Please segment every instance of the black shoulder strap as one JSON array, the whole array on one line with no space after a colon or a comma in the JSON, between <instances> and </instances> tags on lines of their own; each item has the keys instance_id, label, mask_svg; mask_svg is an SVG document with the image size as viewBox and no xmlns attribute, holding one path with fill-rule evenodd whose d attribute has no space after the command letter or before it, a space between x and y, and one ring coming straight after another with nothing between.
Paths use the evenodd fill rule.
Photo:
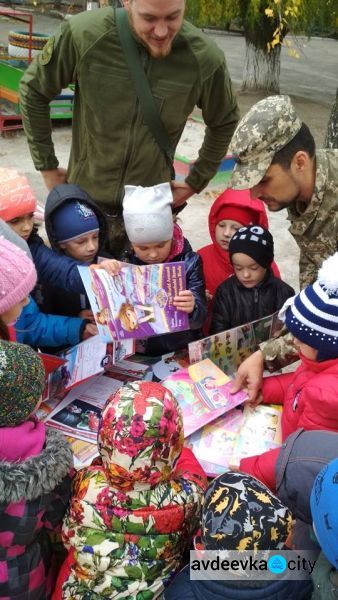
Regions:
<instances>
[{"instance_id":1,"label":"black shoulder strap","mask_svg":"<svg viewBox=\"0 0 338 600\"><path fill-rule=\"evenodd\" d=\"M130 29L127 11L121 7L115 10L116 16L116 23L119 36L129 70L143 113L145 122L158 145L164 154L171 169L171 178L175 179L175 173L173 163L174 153L170 139L161 119L159 111L151 91L150 86L142 65L137 45Z\"/></svg>"}]
</instances>

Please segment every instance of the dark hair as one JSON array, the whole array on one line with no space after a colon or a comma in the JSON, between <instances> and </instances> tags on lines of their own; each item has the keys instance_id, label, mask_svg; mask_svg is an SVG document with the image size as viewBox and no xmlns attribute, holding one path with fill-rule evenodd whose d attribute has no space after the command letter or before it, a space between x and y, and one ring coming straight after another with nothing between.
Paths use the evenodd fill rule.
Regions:
<instances>
[{"instance_id":1,"label":"dark hair","mask_svg":"<svg viewBox=\"0 0 338 600\"><path fill-rule=\"evenodd\" d=\"M10 340L9 331L7 326L1 317L0 315L0 339L5 341L9 341Z\"/></svg>"},{"instance_id":2,"label":"dark hair","mask_svg":"<svg viewBox=\"0 0 338 600\"><path fill-rule=\"evenodd\" d=\"M283 169L288 169L295 154L299 151L304 151L309 154L310 158L313 158L315 154L315 142L313 137L308 127L304 122L300 129L293 139L284 147L275 154L271 164L279 164Z\"/></svg>"}]
</instances>

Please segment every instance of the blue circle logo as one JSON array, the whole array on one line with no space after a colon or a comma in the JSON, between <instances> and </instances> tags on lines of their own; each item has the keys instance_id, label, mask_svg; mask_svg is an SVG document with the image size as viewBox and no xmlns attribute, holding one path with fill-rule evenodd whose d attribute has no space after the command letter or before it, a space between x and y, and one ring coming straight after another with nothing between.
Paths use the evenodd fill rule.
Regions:
<instances>
[{"instance_id":1,"label":"blue circle logo","mask_svg":"<svg viewBox=\"0 0 338 600\"><path fill-rule=\"evenodd\" d=\"M286 570L287 566L287 562L285 558L283 556L279 555L275 555L271 557L270 557L267 564L268 568L270 572L276 574L280 574L284 572Z\"/></svg>"}]
</instances>

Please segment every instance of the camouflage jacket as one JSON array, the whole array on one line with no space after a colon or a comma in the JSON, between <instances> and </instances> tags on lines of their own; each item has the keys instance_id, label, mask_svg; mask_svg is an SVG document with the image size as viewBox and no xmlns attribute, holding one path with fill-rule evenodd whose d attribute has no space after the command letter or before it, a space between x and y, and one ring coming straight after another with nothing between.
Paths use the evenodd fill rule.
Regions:
<instances>
[{"instance_id":1,"label":"camouflage jacket","mask_svg":"<svg viewBox=\"0 0 338 600\"><path fill-rule=\"evenodd\" d=\"M300 285L301 289L315 281L320 267L324 259L334 254L338 248L338 150L331 150L323 149L316 152L316 178L314 191L309 205L301 212L302 206L293 206L288 209L288 219L292 222L289 230L295 239L300 249ZM299 357L293 348L291 333L268 341L259 346L263 353L266 368L271 371L282 368Z\"/></svg>"},{"instance_id":2,"label":"camouflage jacket","mask_svg":"<svg viewBox=\"0 0 338 600\"><path fill-rule=\"evenodd\" d=\"M321 149L316 152L316 178L314 191L310 202L302 213L302 206L296 204L288 208L288 219L292 222L289 230L300 248L300 289L315 281L320 267L324 259L332 255L337 251L338 243L338 150Z\"/></svg>"}]
</instances>

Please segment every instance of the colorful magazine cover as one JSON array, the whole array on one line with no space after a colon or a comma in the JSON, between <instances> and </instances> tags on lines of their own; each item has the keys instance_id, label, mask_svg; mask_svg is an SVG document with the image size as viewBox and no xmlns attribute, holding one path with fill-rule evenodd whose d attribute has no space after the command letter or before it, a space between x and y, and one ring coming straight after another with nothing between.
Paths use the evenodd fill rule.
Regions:
<instances>
[{"instance_id":1,"label":"colorful magazine cover","mask_svg":"<svg viewBox=\"0 0 338 600\"><path fill-rule=\"evenodd\" d=\"M210 336L189 344L189 354L190 362L193 363L209 358L224 372L229 375L235 374L240 364L258 348L259 344L275 336L279 332L282 327L282 323L278 319L278 310L271 315L247 324Z\"/></svg>"},{"instance_id":2,"label":"colorful magazine cover","mask_svg":"<svg viewBox=\"0 0 338 600\"><path fill-rule=\"evenodd\" d=\"M209 477L214 477L225 472L228 469L240 429L243 423L244 417L242 407L238 407L231 410L211 423L205 426L194 433L188 438L187 443L192 450Z\"/></svg>"},{"instance_id":3,"label":"colorful magazine cover","mask_svg":"<svg viewBox=\"0 0 338 600\"><path fill-rule=\"evenodd\" d=\"M96 269L92 270L87 267L78 267L87 293L98 328L101 339L105 341L118 340L125 338L144 338L171 332L175 332L189 329L189 319L187 314L173 307L173 298L182 290L186 289L185 278L185 267L184 262L175 262L156 265L145 265L141 266L124 264L118 274L112 278L104 269Z\"/></svg>"},{"instance_id":4,"label":"colorful magazine cover","mask_svg":"<svg viewBox=\"0 0 338 600\"><path fill-rule=\"evenodd\" d=\"M247 400L247 396L245 392L241 391L235 394L231 393L232 380L226 375L208 358L202 361L175 372L163 380L162 384L169 389L177 400L182 410L185 438L187 437L205 425L213 421L236 406Z\"/></svg>"}]
</instances>

